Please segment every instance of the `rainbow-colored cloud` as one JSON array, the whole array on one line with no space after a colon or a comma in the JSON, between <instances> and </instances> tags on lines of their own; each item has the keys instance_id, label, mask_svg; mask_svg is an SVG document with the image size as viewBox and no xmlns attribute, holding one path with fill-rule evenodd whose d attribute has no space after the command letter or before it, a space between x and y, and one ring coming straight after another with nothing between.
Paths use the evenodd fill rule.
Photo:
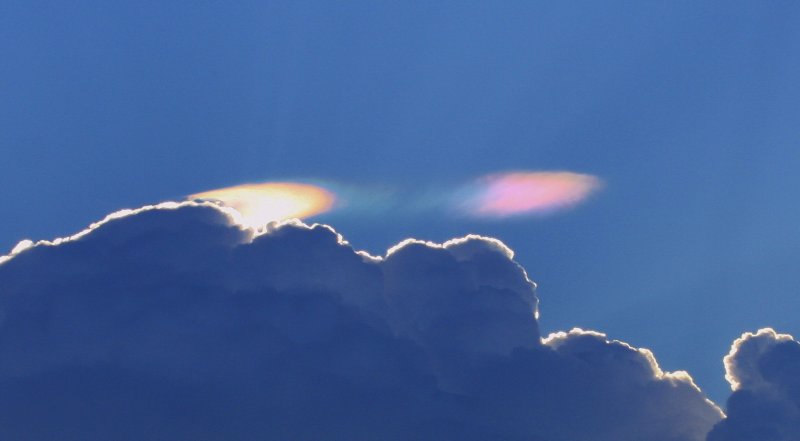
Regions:
<instances>
[{"instance_id":1,"label":"rainbow-colored cloud","mask_svg":"<svg viewBox=\"0 0 800 441\"><path fill-rule=\"evenodd\" d=\"M335 195L326 189L316 185L293 182L267 182L255 184L245 184L193 194L187 197L193 199L215 200L236 210L242 216L236 222L248 227L259 228L272 221L279 221L292 218L298 218L302 219L326 212L332 209L336 200Z\"/></svg>"},{"instance_id":2,"label":"rainbow-colored cloud","mask_svg":"<svg viewBox=\"0 0 800 441\"><path fill-rule=\"evenodd\" d=\"M565 171L544 172L516 171L486 175L464 186L447 189L432 187L421 193L400 193L361 186L348 186L327 182L324 186L307 183L286 181L243 184L189 195L189 199L214 200L238 212L237 222L247 227L260 228L271 222L294 218L303 219L328 212L335 208L354 216L371 215L381 216L408 213L424 216L447 211L478 218L501 219L515 216L551 213L580 203L601 186L601 180L595 176Z\"/></svg>"},{"instance_id":3,"label":"rainbow-colored cloud","mask_svg":"<svg viewBox=\"0 0 800 441\"><path fill-rule=\"evenodd\" d=\"M591 175L563 171L555 172L534 172L521 171L488 175L477 180L459 193L459 200L456 204L460 211L471 216L487 218L503 218L522 215L548 213L569 207L579 203L600 187L602 183L600 179Z\"/></svg>"}]
</instances>

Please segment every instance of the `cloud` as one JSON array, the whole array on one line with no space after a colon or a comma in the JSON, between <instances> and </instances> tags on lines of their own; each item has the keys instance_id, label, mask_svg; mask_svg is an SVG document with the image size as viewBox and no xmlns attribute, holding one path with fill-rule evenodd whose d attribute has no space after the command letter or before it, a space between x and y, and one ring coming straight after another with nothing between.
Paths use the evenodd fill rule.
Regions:
<instances>
[{"instance_id":1,"label":"cloud","mask_svg":"<svg viewBox=\"0 0 800 441\"><path fill-rule=\"evenodd\" d=\"M188 201L210 201L232 208L236 223L253 228L263 228L267 223L295 218L304 219L335 211L340 215L362 217L366 216L443 215L469 216L474 218L497 219L529 215L540 215L562 210L581 203L602 186L602 180L596 176L566 171L517 171L489 174L465 184L445 186L430 183L403 190L383 185L349 184L338 182L317 180L306 182L269 182L244 184L187 195Z\"/></svg>"},{"instance_id":2,"label":"cloud","mask_svg":"<svg viewBox=\"0 0 800 441\"><path fill-rule=\"evenodd\" d=\"M471 216L487 218L501 218L524 215L548 213L560 210L580 203L601 186L601 180L595 176L570 172L540 172L518 171L520 172L499 173L485 176L459 191L455 203L459 210Z\"/></svg>"},{"instance_id":3,"label":"cloud","mask_svg":"<svg viewBox=\"0 0 800 441\"><path fill-rule=\"evenodd\" d=\"M20 245L0 266L0 436L4 439L169 440L374 440L414 440L701 441L722 415L685 373L663 373L652 354L594 332L578 330L541 337L537 321L538 305L534 284L513 258L513 251L495 239L472 236L437 244L408 239L380 257L356 251L330 227L291 221L271 223L259 231L238 224L235 213L208 201L163 204L115 214L70 238Z\"/></svg>"},{"instance_id":4,"label":"cloud","mask_svg":"<svg viewBox=\"0 0 800 441\"><path fill-rule=\"evenodd\" d=\"M778 333L769 328L753 333L746 333L734 342L729 355L725 357L726 378L734 391L727 404L728 417L716 426L709 436L707 441L795 441L800 439L800 344L792 336Z\"/></svg>"},{"instance_id":5,"label":"cloud","mask_svg":"<svg viewBox=\"0 0 800 441\"><path fill-rule=\"evenodd\" d=\"M237 222L250 227L259 228L272 221L279 221L291 218L306 218L326 212L332 209L337 197L330 191L320 186L306 183L290 182L264 182L266 183L245 184L193 194L187 198L219 201L227 206L235 209L238 214Z\"/></svg>"}]
</instances>

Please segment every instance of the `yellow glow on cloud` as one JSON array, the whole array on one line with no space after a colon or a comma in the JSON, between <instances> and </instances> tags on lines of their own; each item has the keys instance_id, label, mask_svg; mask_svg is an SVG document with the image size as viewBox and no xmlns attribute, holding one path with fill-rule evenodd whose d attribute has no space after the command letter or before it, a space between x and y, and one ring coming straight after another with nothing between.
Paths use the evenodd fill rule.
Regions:
<instances>
[{"instance_id":1,"label":"yellow glow on cloud","mask_svg":"<svg viewBox=\"0 0 800 441\"><path fill-rule=\"evenodd\" d=\"M546 213L569 207L584 200L601 185L600 179L591 175L568 172L511 172L486 176L478 180L470 189L466 199L460 202L461 207L469 214L475 216L500 218L527 214Z\"/></svg>"},{"instance_id":2,"label":"yellow glow on cloud","mask_svg":"<svg viewBox=\"0 0 800 441\"><path fill-rule=\"evenodd\" d=\"M240 213L241 217L238 222L246 226L254 228L262 227L272 221L279 221L292 218L306 218L332 210L336 199L333 193L317 185L289 182L268 182L257 184L246 184L193 194L187 198L194 199L216 200Z\"/></svg>"}]
</instances>

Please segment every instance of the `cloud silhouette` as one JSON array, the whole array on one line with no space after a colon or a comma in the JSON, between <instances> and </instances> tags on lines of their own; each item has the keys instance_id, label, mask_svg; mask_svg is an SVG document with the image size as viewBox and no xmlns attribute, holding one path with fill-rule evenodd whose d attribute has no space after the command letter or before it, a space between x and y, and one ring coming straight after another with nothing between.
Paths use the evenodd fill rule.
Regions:
<instances>
[{"instance_id":1,"label":"cloud silhouette","mask_svg":"<svg viewBox=\"0 0 800 441\"><path fill-rule=\"evenodd\" d=\"M577 330L541 337L537 322L538 304L534 285L513 258L513 251L497 240L472 235L438 245L409 239L379 257L356 251L330 227L292 221L270 224L261 232L236 224L230 211L209 202L166 203L113 215L72 237L49 242L25 243L0 263L0 438L32 440L401 440L700 441L723 416L684 372L663 373L652 354L596 332ZM763 372L764 381L783 381L783 370Z\"/></svg>"},{"instance_id":2,"label":"cloud silhouette","mask_svg":"<svg viewBox=\"0 0 800 441\"><path fill-rule=\"evenodd\" d=\"M779 334L769 328L753 333L746 333L734 342L729 355L725 357L726 376L734 391L727 404L728 416L723 422L719 423L709 435L708 441L794 441L800 439L800 344L791 335Z\"/></svg>"}]
</instances>

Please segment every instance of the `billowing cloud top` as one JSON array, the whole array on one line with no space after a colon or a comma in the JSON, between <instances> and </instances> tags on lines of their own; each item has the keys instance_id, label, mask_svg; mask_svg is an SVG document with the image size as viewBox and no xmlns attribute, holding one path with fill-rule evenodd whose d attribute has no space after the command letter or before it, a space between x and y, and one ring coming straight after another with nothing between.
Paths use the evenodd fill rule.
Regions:
<instances>
[{"instance_id":1,"label":"billowing cloud top","mask_svg":"<svg viewBox=\"0 0 800 441\"><path fill-rule=\"evenodd\" d=\"M236 214L209 201L164 204L115 214L72 237L48 242L25 242L0 264L0 439L168 440L375 440L703 441L714 426L714 441L744 439L725 437L727 425L736 423L706 399L687 373L662 371L653 354L591 331L576 330L540 338L535 287L504 243L474 235L440 244L408 239L380 257L356 251L330 227L287 221L256 230L236 223ZM733 397L764 381L783 393L777 404L796 403L796 376L781 367L797 353L780 345L765 351L737 350L728 363L740 387ZM760 377L747 373L753 357L759 359Z\"/></svg>"},{"instance_id":2,"label":"billowing cloud top","mask_svg":"<svg viewBox=\"0 0 800 441\"><path fill-rule=\"evenodd\" d=\"M734 342L729 355L725 357L726 378L735 391L728 401L728 418L715 427L708 437L708 441L789 441L800 440L800 344L790 335L778 333L769 328L753 333L746 333Z\"/></svg>"},{"instance_id":3,"label":"billowing cloud top","mask_svg":"<svg viewBox=\"0 0 800 441\"><path fill-rule=\"evenodd\" d=\"M548 213L574 205L582 201L601 185L601 181L595 176L570 172L511 172L485 176L466 188L460 193L457 205L467 214L478 217L499 218L529 214Z\"/></svg>"}]
</instances>

